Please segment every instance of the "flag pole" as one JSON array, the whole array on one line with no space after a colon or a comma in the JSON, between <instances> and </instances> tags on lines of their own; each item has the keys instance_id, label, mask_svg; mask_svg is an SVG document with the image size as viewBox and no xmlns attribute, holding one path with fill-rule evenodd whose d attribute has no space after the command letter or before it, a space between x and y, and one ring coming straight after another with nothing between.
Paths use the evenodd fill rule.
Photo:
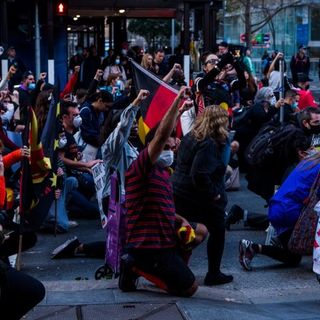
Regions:
<instances>
[{"instance_id":1,"label":"flag pole","mask_svg":"<svg viewBox=\"0 0 320 320\"><path fill-rule=\"evenodd\" d=\"M279 98L282 99L284 98L284 88L285 90L284 85L285 87L284 80L284 59L283 57L279 59L279 63L280 79L280 87ZM282 106L280 109L280 123L282 124L284 121L284 109Z\"/></svg>"},{"instance_id":2,"label":"flag pole","mask_svg":"<svg viewBox=\"0 0 320 320\"><path fill-rule=\"evenodd\" d=\"M25 218L26 210L30 210L30 208L27 208L26 201L25 197L26 197L26 189L24 181L27 166L30 166L31 162L31 154L30 158L22 157L21 161L20 184L20 192L19 215L19 239L17 257L15 267L19 272L21 268L21 257L23 237L23 229ZM31 113L31 107L28 107L28 118L23 137L23 148L30 147L30 127L31 119L30 121Z\"/></svg>"},{"instance_id":3,"label":"flag pole","mask_svg":"<svg viewBox=\"0 0 320 320\"><path fill-rule=\"evenodd\" d=\"M21 217L20 215L19 232L19 238L18 249L16 261L16 265L15 266L18 271L20 271L21 267L21 260L22 244L23 239L22 232L22 226Z\"/></svg>"},{"instance_id":4,"label":"flag pole","mask_svg":"<svg viewBox=\"0 0 320 320\"><path fill-rule=\"evenodd\" d=\"M24 217L25 213L24 203L22 195L23 193L23 180L22 182L24 170L23 169L26 166L22 163L30 160L23 157L21 161L21 168L22 168L20 175L21 173L20 182L20 196L19 213L16 214L19 216L19 237L18 248L15 266L18 271L20 271L21 267L21 254L22 250L23 234Z\"/></svg>"},{"instance_id":5,"label":"flag pole","mask_svg":"<svg viewBox=\"0 0 320 320\"><path fill-rule=\"evenodd\" d=\"M55 196L54 203L54 213L55 217L54 228L54 235L56 238L57 234L57 200Z\"/></svg>"},{"instance_id":6,"label":"flag pole","mask_svg":"<svg viewBox=\"0 0 320 320\"><path fill-rule=\"evenodd\" d=\"M23 181L22 181L25 165L22 163L30 160L24 157L23 157L21 161L21 167L22 169L20 175L21 173L20 182L20 195L19 214L18 212L19 218L19 236L18 249L16 261L15 266L18 271L20 271L21 267L21 254L22 250L23 234L24 216L26 212L25 211L24 203L23 198Z\"/></svg>"}]
</instances>

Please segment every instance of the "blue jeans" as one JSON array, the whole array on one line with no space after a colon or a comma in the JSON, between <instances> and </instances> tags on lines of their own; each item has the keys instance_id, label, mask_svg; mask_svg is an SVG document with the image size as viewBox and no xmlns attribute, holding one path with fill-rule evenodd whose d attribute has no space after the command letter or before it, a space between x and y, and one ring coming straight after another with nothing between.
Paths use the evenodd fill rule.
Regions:
<instances>
[{"instance_id":1,"label":"blue jeans","mask_svg":"<svg viewBox=\"0 0 320 320\"><path fill-rule=\"evenodd\" d=\"M95 186L94 180L92 175L88 173L82 173L75 176L78 182L78 188L79 192L86 196L89 199L96 193Z\"/></svg>"},{"instance_id":2,"label":"blue jeans","mask_svg":"<svg viewBox=\"0 0 320 320\"><path fill-rule=\"evenodd\" d=\"M82 173L76 177L68 177L77 180L77 187L72 190L68 196L67 203L67 207L68 211L78 218L95 219L100 216L99 212L99 208L97 202L90 201L90 198L95 194L95 190L94 181L92 175L86 173Z\"/></svg>"},{"instance_id":3,"label":"blue jeans","mask_svg":"<svg viewBox=\"0 0 320 320\"><path fill-rule=\"evenodd\" d=\"M60 198L54 201L51 206L48 213L47 220L44 225L52 225L52 223L55 223L55 206L57 209L57 227L60 232L67 232L69 227L69 220L66 207L66 200L68 196L72 191L73 189L77 188L78 184L77 180L73 177L66 177L65 182L63 190L62 190Z\"/></svg>"}]
</instances>

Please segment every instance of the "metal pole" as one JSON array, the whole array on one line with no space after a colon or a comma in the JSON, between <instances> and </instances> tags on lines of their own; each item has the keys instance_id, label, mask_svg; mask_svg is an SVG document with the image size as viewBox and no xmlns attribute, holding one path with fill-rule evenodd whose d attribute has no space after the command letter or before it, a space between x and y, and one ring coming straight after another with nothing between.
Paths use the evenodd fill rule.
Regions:
<instances>
[{"instance_id":1,"label":"metal pole","mask_svg":"<svg viewBox=\"0 0 320 320\"><path fill-rule=\"evenodd\" d=\"M184 55L184 66L183 70L184 70L185 81L187 84L188 86L190 83L190 55Z\"/></svg>"},{"instance_id":2,"label":"metal pole","mask_svg":"<svg viewBox=\"0 0 320 320\"><path fill-rule=\"evenodd\" d=\"M280 80L280 88L279 97L280 99L284 98L284 58L281 58L279 61ZM284 119L284 111L283 107L280 107L280 123L283 123Z\"/></svg>"},{"instance_id":3,"label":"metal pole","mask_svg":"<svg viewBox=\"0 0 320 320\"><path fill-rule=\"evenodd\" d=\"M189 28L190 30L189 20L190 10L190 6L188 2L185 2L184 5L184 36L183 34L184 40L184 53L185 55L189 55L190 47L190 35Z\"/></svg>"},{"instance_id":4,"label":"metal pole","mask_svg":"<svg viewBox=\"0 0 320 320\"><path fill-rule=\"evenodd\" d=\"M47 1L47 17L48 21L47 26L48 46L48 82L52 84L56 83L55 82L54 61L54 31L53 10L53 4L52 0Z\"/></svg>"},{"instance_id":5,"label":"metal pole","mask_svg":"<svg viewBox=\"0 0 320 320\"><path fill-rule=\"evenodd\" d=\"M2 73L1 74L3 80L7 75L8 71L8 60L6 59L2 59L1 62L1 69Z\"/></svg>"},{"instance_id":6,"label":"metal pole","mask_svg":"<svg viewBox=\"0 0 320 320\"><path fill-rule=\"evenodd\" d=\"M7 2L2 0L0 2L0 45L1 45L6 49L7 49L8 43L8 28L7 9Z\"/></svg>"},{"instance_id":7,"label":"metal pole","mask_svg":"<svg viewBox=\"0 0 320 320\"><path fill-rule=\"evenodd\" d=\"M175 21L173 18L171 21L171 31L172 35L171 40L171 49L172 47L171 51L172 55L174 54L175 42Z\"/></svg>"},{"instance_id":8,"label":"metal pole","mask_svg":"<svg viewBox=\"0 0 320 320\"><path fill-rule=\"evenodd\" d=\"M210 30L210 25L212 28L212 21L210 15L210 3L205 3L203 6L204 13L203 28L204 46L204 50L212 50L212 47L210 47L212 41L210 41L210 34L212 34L212 30Z\"/></svg>"},{"instance_id":9,"label":"metal pole","mask_svg":"<svg viewBox=\"0 0 320 320\"><path fill-rule=\"evenodd\" d=\"M190 10L190 5L187 1L184 4L184 64L183 68L186 82L188 86L189 85L190 79L190 26L189 22Z\"/></svg>"},{"instance_id":10,"label":"metal pole","mask_svg":"<svg viewBox=\"0 0 320 320\"><path fill-rule=\"evenodd\" d=\"M38 0L36 0L35 3L35 62L36 72L36 76L39 76L40 74L41 63L40 52L40 34L39 15Z\"/></svg>"}]
</instances>

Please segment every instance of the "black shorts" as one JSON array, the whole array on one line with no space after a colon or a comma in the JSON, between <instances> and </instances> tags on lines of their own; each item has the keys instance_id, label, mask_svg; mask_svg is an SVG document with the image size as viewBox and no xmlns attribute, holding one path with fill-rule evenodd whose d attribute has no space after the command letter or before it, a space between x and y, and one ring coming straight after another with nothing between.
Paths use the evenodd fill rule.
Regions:
<instances>
[{"instance_id":1,"label":"black shorts","mask_svg":"<svg viewBox=\"0 0 320 320\"><path fill-rule=\"evenodd\" d=\"M181 292L184 292L190 288L196 280L194 275L181 256L177 253L175 249L161 249L159 250L132 250L130 253L134 260L134 265L145 274L140 274L160 287L172 293L177 294ZM162 287L163 283L167 287ZM148 277L149 274L152 277Z\"/></svg>"}]
</instances>

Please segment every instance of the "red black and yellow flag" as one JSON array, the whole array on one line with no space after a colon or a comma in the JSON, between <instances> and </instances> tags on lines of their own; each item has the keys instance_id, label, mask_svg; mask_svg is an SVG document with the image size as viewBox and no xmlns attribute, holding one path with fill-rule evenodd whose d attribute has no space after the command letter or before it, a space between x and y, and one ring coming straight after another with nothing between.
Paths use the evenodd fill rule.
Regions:
<instances>
[{"instance_id":1,"label":"red black and yellow flag","mask_svg":"<svg viewBox=\"0 0 320 320\"><path fill-rule=\"evenodd\" d=\"M31 164L32 180L33 184L42 183L46 177L49 173L51 168L51 163L50 158L45 157L41 141L38 135L38 124L36 116L32 108L30 108L30 112L31 122L30 121L31 130L29 131L29 135L31 158Z\"/></svg>"},{"instance_id":2,"label":"red black and yellow flag","mask_svg":"<svg viewBox=\"0 0 320 320\"><path fill-rule=\"evenodd\" d=\"M24 191L21 194L22 198L28 197L24 201L27 214L26 218L33 226L38 227L43 223L54 200L54 192L56 188L57 181L56 168L57 159L55 150L57 145L57 139L59 127L59 117L60 111L59 104L51 103L50 107L45 125L41 137L38 132L38 126L36 117L32 109L30 109L29 142L31 153L30 161L22 167L23 173L21 187ZM30 198L34 200L30 204Z\"/></svg>"},{"instance_id":3,"label":"red black and yellow flag","mask_svg":"<svg viewBox=\"0 0 320 320\"><path fill-rule=\"evenodd\" d=\"M30 158L24 157L21 162L20 196L20 215L22 216L26 214L29 215L30 211L38 204L38 197L34 189L35 184L42 183L48 174L51 168L51 164L49 159L45 159L43 152L41 143L38 137L38 123L33 109L29 106L28 113L28 118L22 143L30 148Z\"/></svg>"},{"instance_id":4,"label":"red black and yellow flag","mask_svg":"<svg viewBox=\"0 0 320 320\"><path fill-rule=\"evenodd\" d=\"M133 82L138 93L140 89L144 89L149 90L150 94L141 104L140 110L141 114L139 121L139 136L142 142L145 143L145 137L148 132L155 126L159 123L171 105L178 93L177 89L169 85L160 79L155 75L144 68L135 62L131 60Z\"/></svg>"}]
</instances>

